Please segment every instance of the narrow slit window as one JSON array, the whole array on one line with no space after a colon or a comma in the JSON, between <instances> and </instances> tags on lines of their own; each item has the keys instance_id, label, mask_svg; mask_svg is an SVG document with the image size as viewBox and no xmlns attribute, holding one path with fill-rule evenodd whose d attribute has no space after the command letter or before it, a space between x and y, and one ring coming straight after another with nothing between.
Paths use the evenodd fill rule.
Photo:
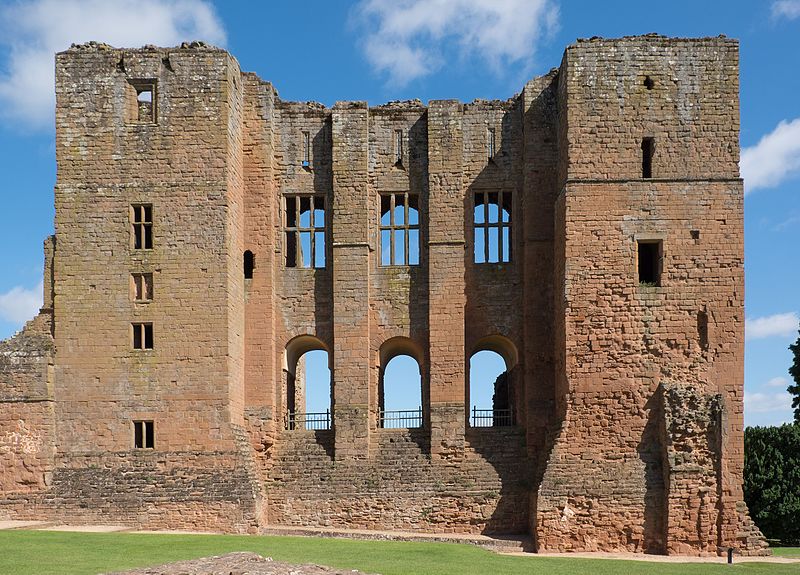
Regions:
<instances>
[{"instance_id":1,"label":"narrow slit window","mask_svg":"<svg viewBox=\"0 0 800 575\"><path fill-rule=\"evenodd\" d=\"M153 209L151 204L135 204L131 206L132 245L135 250L146 249L153 249Z\"/></svg>"},{"instance_id":2,"label":"narrow slit window","mask_svg":"<svg viewBox=\"0 0 800 575\"><path fill-rule=\"evenodd\" d=\"M512 194L508 192L479 191L474 194L473 242L475 263L506 263L511 261L512 241Z\"/></svg>"},{"instance_id":3,"label":"narrow slit window","mask_svg":"<svg viewBox=\"0 0 800 575\"><path fill-rule=\"evenodd\" d=\"M638 273L639 285L646 287L661 286L662 260L662 241L637 241L638 261Z\"/></svg>"},{"instance_id":4,"label":"narrow slit window","mask_svg":"<svg viewBox=\"0 0 800 575\"><path fill-rule=\"evenodd\" d=\"M251 250L246 250L243 255L243 263L244 279L252 279L255 266L255 257Z\"/></svg>"},{"instance_id":5,"label":"narrow slit window","mask_svg":"<svg viewBox=\"0 0 800 575\"><path fill-rule=\"evenodd\" d=\"M303 150L302 157L302 167L309 169L311 165L310 133L307 131L302 131L302 138L303 142L302 146Z\"/></svg>"},{"instance_id":6,"label":"narrow slit window","mask_svg":"<svg viewBox=\"0 0 800 575\"><path fill-rule=\"evenodd\" d=\"M648 90L652 90L655 84L655 82L649 75L647 76L646 76L643 82L643 84L646 88Z\"/></svg>"},{"instance_id":7,"label":"narrow slit window","mask_svg":"<svg viewBox=\"0 0 800 575\"><path fill-rule=\"evenodd\" d=\"M496 145L495 130L492 126L487 129L487 155L489 161L493 161L495 156L496 151L495 147Z\"/></svg>"},{"instance_id":8,"label":"narrow slit window","mask_svg":"<svg viewBox=\"0 0 800 575\"><path fill-rule=\"evenodd\" d=\"M154 449L154 421L133 421L134 433L134 448L139 449Z\"/></svg>"},{"instance_id":9,"label":"narrow slit window","mask_svg":"<svg viewBox=\"0 0 800 575\"><path fill-rule=\"evenodd\" d=\"M403 131L399 129L394 131L394 164L397 166L403 166L403 149L404 145L403 138Z\"/></svg>"},{"instance_id":10,"label":"narrow slit window","mask_svg":"<svg viewBox=\"0 0 800 575\"><path fill-rule=\"evenodd\" d=\"M153 327L153 323L132 323L132 344L134 349L139 350L150 350L154 348Z\"/></svg>"},{"instance_id":11,"label":"narrow slit window","mask_svg":"<svg viewBox=\"0 0 800 575\"><path fill-rule=\"evenodd\" d=\"M400 265L419 265L420 242L419 199L417 195L406 192L380 194L380 251L381 265L385 266Z\"/></svg>"},{"instance_id":12,"label":"narrow slit window","mask_svg":"<svg viewBox=\"0 0 800 575\"><path fill-rule=\"evenodd\" d=\"M700 347L703 351L707 351L709 348L709 319L707 311L702 310L698 312L697 320L698 342Z\"/></svg>"},{"instance_id":13,"label":"narrow slit window","mask_svg":"<svg viewBox=\"0 0 800 575\"><path fill-rule=\"evenodd\" d=\"M285 224L284 228L285 240L285 263L287 267L322 268L326 267L326 201L323 195L298 195L285 196Z\"/></svg>"},{"instance_id":14,"label":"narrow slit window","mask_svg":"<svg viewBox=\"0 0 800 575\"><path fill-rule=\"evenodd\" d=\"M152 301L153 297L153 273L132 273L131 277L132 293L134 301Z\"/></svg>"},{"instance_id":15,"label":"narrow slit window","mask_svg":"<svg viewBox=\"0 0 800 575\"><path fill-rule=\"evenodd\" d=\"M653 159L655 151L655 139L652 137L644 137L641 145L642 155L642 178L648 179L653 177Z\"/></svg>"}]
</instances>

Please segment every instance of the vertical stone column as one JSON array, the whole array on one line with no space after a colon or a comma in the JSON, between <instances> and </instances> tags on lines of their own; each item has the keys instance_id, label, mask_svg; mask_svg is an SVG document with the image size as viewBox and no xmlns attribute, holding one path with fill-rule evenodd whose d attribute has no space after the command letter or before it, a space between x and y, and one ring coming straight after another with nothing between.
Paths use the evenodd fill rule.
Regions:
<instances>
[{"instance_id":1,"label":"vertical stone column","mask_svg":"<svg viewBox=\"0 0 800 575\"><path fill-rule=\"evenodd\" d=\"M332 116L333 207L331 220L333 241L332 247L334 342L333 367L333 411L335 434L335 459L358 459L367 457L369 444L369 352L370 346L369 311L369 230L370 198L368 190L368 110L366 102L339 102L334 107Z\"/></svg>"},{"instance_id":2,"label":"vertical stone column","mask_svg":"<svg viewBox=\"0 0 800 575\"><path fill-rule=\"evenodd\" d=\"M430 407L431 452L440 456L457 454L463 451L465 422L465 287L464 274L465 270L464 201L462 186L462 157L463 153L462 110L459 102L451 100L429 102L428 116L429 181L428 220L429 323Z\"/></svg>"}]
</instances>

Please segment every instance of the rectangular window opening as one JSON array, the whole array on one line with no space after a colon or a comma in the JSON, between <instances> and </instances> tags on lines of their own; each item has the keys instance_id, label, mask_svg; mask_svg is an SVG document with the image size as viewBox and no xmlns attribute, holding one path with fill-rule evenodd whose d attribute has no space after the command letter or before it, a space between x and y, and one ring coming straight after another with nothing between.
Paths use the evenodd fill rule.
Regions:
<instances>
[{"instance_id":1,"label":"rectangular window opening","mask_svg":"<svg viewBox=\"0 0 800 575\"><path fill-rule=\"evenodd\" d=\"M403 131L398 129L394 131L394 164L397 166L403 166Z\"/></svg>"},{"instance_id":2,"label":"rectangular window opening","mask_svg":"<svg viewBox=\"0 0 800 575\"><path fill-rule=\"evenodd\" d=\"M302 131L303 144L302 167L310 170L311 162L310 134L308 131L307 131Z\"/></svg>"},{"instance_id":3,"label":"rectangular window opening","mask_svg":"<svg viewBox=\"0 0 800 575\"><path fill-rule=\"evenodd\" d=\"M487 191L479 191L474 194L473 240L474 256L473 263L507 263L511 261L512 243L512 196L510 192L504 191L491 192Z\"/></svg>"},{"instance_id":4,"label":"rectangular window opening","mask_svg":"<svg viewBox=\"0 0 800 575\"><path fill-rule=\"evenodd\" d=\"M134 447L137 449L154 449L154 425L153 421L133 421L134 431Z\"/></svg>"},{"instance_id":5,"label":"rectangular window opening","mask_svg":"<svg viewBox=\"0 0 800 575\"><path fill-rule=\"evenodd\" d=\"M420 228L419 199L417 195L406 192L380 194L380 261L382 266L403 265L418 265L420 250Z\"/></svg>"},{"instance_id":6,"label":"rectangular window opening","mask_svg":"<svg viewBox=\"0 0 800 575\"><path fill-rule=\"evenodd\" d=\"M153 215L152 205L148 204L135 204L131 206L132 245L135 250L146 249L153 249L153 224L152 213Z\"/></svg>"},{"instance_id":7,"label":"rectangular window opening","mask_svg":"<svg viewBox=\"0 0 800 575\"><path fill-rule=\"evenodd\" d=\"M495 156L496 151L495 146L495 128L489 127L487 130L487 153L489 161L493 161Z\"/></svg>"},{"instance_id":8,"label":"rectangular window opening","mask_svg":"<svg viewBox=\"0 0 800 575\"><path fill-rule=\"evenodd\" d=\"M641 145L642 153L642 178L648 179L653 177L653 170L652 172L653 164L653 160L655 149L655 139L652 137L644 137Z\"/></svg>"},{"instance_id":9,"label":"rectangular window opening","mask_svg":"<svg viewBox=\"0 0 800 575\"><path fill-rule=\"evenodd\" d=\"M132 293L134 301L151 301L153 298L153 273L132 273L131 275Z\"/></svg>"},{"instance_id":10,"label":"rectangular window opening","mask_svg":"<svg viewBox=\"0 0 800 575\"><path fill-rule=\"evenodd\" d=\"M156 80L152 79L128 79L126 114L128 122L151 123L155 123L156 119Z\"/></svg>"},{"instance_id":11,"label":"rectangular window opening","mask_svg":"<svg viewBox=\"0 0 800 575\"><path fill-rule=\"evenodd\" d=\"M284 196L284 204L286 217L284 230L285 238L285 267L323 268L326 266L326 204L325 197L321 195L303 195L297 194Z\"/></svg>"},{"instance_id":12,"label":"rectangular window opening","mask_svg":"<svg viewBox=\"0 0 800 575\"><path fill-rule=\"evenodd\" d=\"M153 323L132 323L132 340L133 348L139 350L150 350L154 348L153 327Z\"/></svg>"},{"instance_id":13,"label":"rectangular window opening","mask_svg":"<svg viewBox=\"0 0 800 575\"><path fill-rule=\"evenodd\" d=\"M662 241L645 240L637 242L638 260L638 271L639 285L646 287L661 286L662 257Z\"/></svg>"}]
</instances>

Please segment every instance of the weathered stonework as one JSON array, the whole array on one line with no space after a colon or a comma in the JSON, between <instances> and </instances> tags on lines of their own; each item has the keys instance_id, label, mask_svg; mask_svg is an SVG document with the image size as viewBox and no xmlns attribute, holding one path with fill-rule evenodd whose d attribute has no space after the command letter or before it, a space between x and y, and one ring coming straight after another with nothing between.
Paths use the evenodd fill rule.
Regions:
<instances>
[{"instance_id":1,"label":"weathered stonework","mask_svg":"<svg viewBox=\"0 0 800 575\"><path fill-rule=\"evenodd\" d=\"M454 101L322 104L281 101L272 85L247 72L226 52L197 42L173 48L116 49L99 43L75 46L56 58L57 130L56 241L46 243L45 307L39 317L0 347L0 515L244 532L277 525L479 533L530 533L538 550L717 554L731 546L743 553L763 552L765 545L742 503L743 262L742 185L738 172L738 43L727 38L673 39L653 35L612 40L593 39L568 46L560 68L530 82L509 101ZM380 423L383 366L398 353L412 355L421 367L423 427L385 430ZM381 266L381 193L410 194L419 202L419 265ZM497 384L494 410L510 404L509 426L470 427L467 365L473 353L486 349L501 353L509 370ZM503 196L512 210L509 262L474 264L473 204L476 193ZM328 350L333 375L331 429L308 431L293 420L305 398L302 354L313 349ZM318 243L326 264L318 268L286 265L295 257L288 229L298 193L325 206ZM660 242L659 281L639 281L637 244ZM152 210L152 246L138 235L135 205ZM136 446L133 421L154 422L154 445ZM134 324L152 325L153 349L135 349ZM132 274L152 274L152 297L138 297ZM646 137L656 141L649 175L643 158Z\"/></svg>"}]
</instances>

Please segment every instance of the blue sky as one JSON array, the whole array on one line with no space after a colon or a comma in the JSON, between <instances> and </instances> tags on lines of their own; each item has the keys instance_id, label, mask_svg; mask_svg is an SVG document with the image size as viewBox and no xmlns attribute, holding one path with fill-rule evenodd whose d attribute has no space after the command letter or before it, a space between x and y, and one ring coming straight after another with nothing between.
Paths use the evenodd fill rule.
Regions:
<instances>
[{"instance_id":1,"label":"blue sky","mask_svg":"<svg viewBox=\"0 0 800 575\"><path fill-rule=\"evenodd\" d=\"M178 0L3 0L0 4L0 164L2 204L0 230L0 338L12 335L41 304L42 240L53 231L53 188L55 181L53 118L53 52L92 38L119 46L174 45L185 39L203 39L232 51L243 68L273 82L284 100L315 100L330 104L338 100L368 100L372 105L395 99L506 98L520 90L526 80L559 65L564 47L579 37L611 37L652 32L675 36L732 36L741 41L741 115L742 170L746 185L746 422L751 425L780 423L791 419L790 399L785 390L791 358L787 347L797 336L800 301L800 269L796 246L800 245L800 81L797 40L800 35L800 0L673 0L669 2L546 0L392 0L273 2Z\"/></svg>"}]
</instances>

